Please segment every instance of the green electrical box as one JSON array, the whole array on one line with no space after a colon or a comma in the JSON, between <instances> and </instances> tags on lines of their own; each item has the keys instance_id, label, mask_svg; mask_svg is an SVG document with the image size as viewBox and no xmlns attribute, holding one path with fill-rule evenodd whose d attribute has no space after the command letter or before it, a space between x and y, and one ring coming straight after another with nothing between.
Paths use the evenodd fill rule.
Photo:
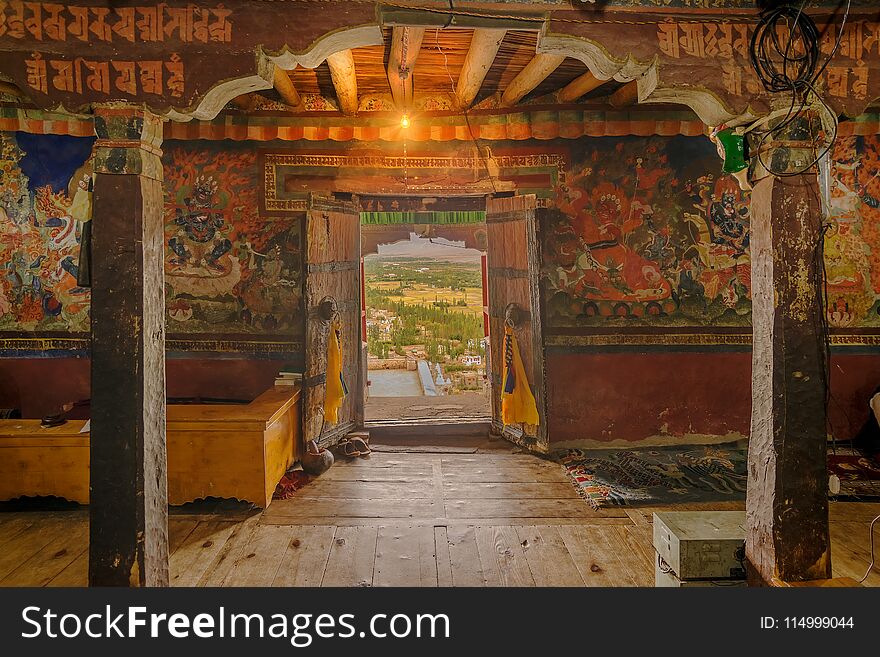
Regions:
<instances>
[{"instance_id":1,"label":"green electrical box","mask_svg":"<svg viewBox=\"0 0 880 657\"><path fill-rule=\"evenodd\" d=\"M743 135L738 135L731 129L726 129L718 132L715 136L719 143L723 156L723 171L726 173L735 173L748 167L745 154L745 140Z\"/></svg>"}]
</instances>

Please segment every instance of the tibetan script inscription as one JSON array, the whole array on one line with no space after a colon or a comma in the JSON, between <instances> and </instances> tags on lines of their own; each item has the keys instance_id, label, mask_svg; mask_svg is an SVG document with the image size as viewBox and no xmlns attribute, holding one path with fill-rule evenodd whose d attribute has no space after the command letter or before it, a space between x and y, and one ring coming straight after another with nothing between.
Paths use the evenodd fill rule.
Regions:
<instances>
[{"instance_id":1,"label":"tibetan script inscription","mask_svg":"<svg viewBox=\"0 0 880 657\"><path fill-rule=\"evenodd\" d=\"M118 8L90 7L44 2L30 2L18 0L0 0L0 36L16 39L32 39L43 42L81 41L90 43L111 42L145 43L156 42L206 43L210 42L231 43L232 36L231 10L220 4L212 8L203 8L190 5L183 7L170 7L165 2L151 6L122 7Z\"/></svg>"},{"instance_id":2,"label":"tibetan script inscription","mask_svg":"<svg viewBox=\"0 0 880 657\"><path fill-rule=\"evenodd\" d=\"M121 93L132 96L143 94L163 95L167 92L171 97L182 97L184 93L184 65L178 54L172 54L168 61L95 61L79 58L70 60L56 59L45 59L41 53L34 53L25 62L27 84L33 89L44 94L53 89L61 92L81 94L86 90L106 95Z\"/></svg>"},{"instance_id":3,"label":"tibetan script inscription","mask_svg":"<svg viewBox=\"0 0 880 657\"><path fill-rule=\"evenodd\" d=\"M658 44L661 52L670 58L679 59L683 57L712 58L748 58L751 38L754 25L742 23L676 23L671 21L658 24ZM854 21L847 23L841 36L837 56L861 61L868 56L880 54L880 23L865 21ZM827 55L831 53L837 40L839 27L832 24L825 28L820 46L822 52Z\"/></svg>"},{"instance_id":4,"label":"tibetan script inscription","mask_svg":"<svg viewBox=\"0 0 880 657\"><path fill-rule=\"evenodd\" d=\"M737 96L747 93L753 95L761 94L761 85L748 62L753 25L742 23L677 23L669 21L657 25L657 38L660 51L669 58L680 60L684 58L715 59L728 60L721 62L721 82L728 93ZM834 62L823 71L824 86L829 96L863 100L867 97L869 70L865 62L868 57L880 55L880 23L865 21L854 21L845 25ZM838 38L839 26L831 24L825 30L819 47L825 55L831 55ZM785 44L786 34L779 34L780 41Z\"/></svg>"}]
</instances>

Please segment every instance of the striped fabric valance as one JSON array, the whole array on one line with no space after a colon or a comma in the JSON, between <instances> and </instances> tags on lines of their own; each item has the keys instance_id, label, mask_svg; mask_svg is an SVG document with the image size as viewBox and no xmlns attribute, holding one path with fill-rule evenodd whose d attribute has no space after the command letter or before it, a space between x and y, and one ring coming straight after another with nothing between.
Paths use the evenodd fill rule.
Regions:
<instances>
[{"instance_id":1,"label":"striped fabric valance","mask_svg":"<svg viewBox=\"0 0 880 657\"><path fill-rule=\"evenodd\" d=\"M243 116L226 115L210 122L198 122L167 124L165 139L220 139L266 141L278 140L287 141L387 141L434 142L484 140L573 139L585 136L670 136L681 135L692 136L706 134L704 125L687 112L593 112L581 110L538 110L512 113L469 114L469 125L461 115L414 115L407 130L401 128L399 114L378 113L354 118L335 116L290 117L261 115Z\"/></svg>"},{"instance_id":2,"label":"striped fabric valance","mask_svg":"<svg viewBox=\"0 0 880 657\"><path fill-rule=\"evenodd\" d=\"M421 142L470 141L474 138L491 141L538 139L574 139L585 136L693 136L706 134L707 128L689 112L649 111L616 111L602 112L574 109L560 110L536 110L511 113L474 113L469 115L470 129L461 115L431 115L413 116L410 127L404 132L399 123L399 116L387 112L353 117L316 115L302 116L268 115L224 115L212 121L170 122L165 124L165 140L302 141L400 141ZM91 118L4 105L0 109L0 130L79 136L94 136ZM880 130L880 114L872 113L841 122L838 133L841 137L879 134Z\"/></svg>"}]
</instances>

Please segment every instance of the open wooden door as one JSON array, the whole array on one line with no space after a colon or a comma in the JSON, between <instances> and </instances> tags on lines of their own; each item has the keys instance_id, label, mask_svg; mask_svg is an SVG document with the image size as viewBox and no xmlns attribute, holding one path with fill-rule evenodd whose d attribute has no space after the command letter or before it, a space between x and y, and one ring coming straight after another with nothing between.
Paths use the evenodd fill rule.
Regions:
<instances>
[{"instance_id":1,"label":"open wooden door","mask_svg":"<svg viewBox=\"0 0 880 657\"><path fill-rule=\"evenodd\" d=\"M533 195L489 199L487 205L488 246L487 251L491 383L493 427L504 437L533 451L548 453L543 341L541 328L540 293L540 255L537 236L536 199ZM504 323L509 304L516 304L522 321L515 330L518 344L528 380L536 400L540 422L538 426L526 425L503 426L501 416L501 393L504 358Z\"/></svg>"},{"instance_id":2,"label":"open wooden door","mask_svg":"<svg viewBox=\"0 0 880 657\"><path fill-rule=\"evenodd\" d=\"M305 307L307 315L303 401L303 436L305 441L316 440L322 445L332 445L362 422L363 392L360 385L361 351L360 217L356 203L335 198L310 195L306 219ZM334 313L341 326L342 374L349 391L339 412L338 424L325 426L323 412L327 366L327 345Z\"/></svg>"}]
</instances>

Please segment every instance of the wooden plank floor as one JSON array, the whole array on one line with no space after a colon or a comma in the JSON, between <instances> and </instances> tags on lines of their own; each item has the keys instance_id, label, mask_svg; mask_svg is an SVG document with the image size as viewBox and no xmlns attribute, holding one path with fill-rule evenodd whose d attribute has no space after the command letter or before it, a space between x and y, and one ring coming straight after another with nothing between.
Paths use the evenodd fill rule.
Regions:
<instances>
[{"instance_id":1,"label":"wooden plank floor","mask_svg":"<svg viewBox=\"0 0 880 657\"><path fill-rule=\"evenodd\" d=\"M376 452L369 458L339 464L288 500L275 502L264 513L233 506L218 512L208 503L173 511L169 524L171 584L183 586L653 586L651 522L654 508L593 510L577 496L559 465L517 452L506 446L467 454ZM69 511L0 513L0 586L83 586L87 577L87 510L81 508ZM861 579L869 561L868 521L880 512L880 503L831 503L834 575ZM664 509L741 508L740 503L726 504L678 505ZM873 572L865 584L880 586L880 572Z\"/></svg>"}]
</instances>

